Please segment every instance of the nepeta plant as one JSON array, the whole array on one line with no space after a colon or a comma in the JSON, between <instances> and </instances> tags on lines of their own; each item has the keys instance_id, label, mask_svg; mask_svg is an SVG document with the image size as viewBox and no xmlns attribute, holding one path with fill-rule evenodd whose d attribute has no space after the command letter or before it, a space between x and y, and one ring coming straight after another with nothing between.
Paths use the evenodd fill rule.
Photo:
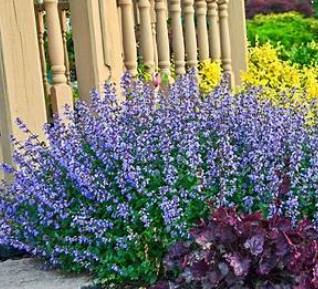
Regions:
<instances>
[{"instance_id":1,"label":"nepeta plant","mask_svg":"<svg viewBox=\"0 0 318 289\"><path fill-rule=\"evenodd\" d=\"M67 109L65 122L58 118L53 125L45 125L45 132L49 146L44 145L32 133L25 144L11 138L16 150L13 157L19 169L4 165L5 172L13 174L14 182L1 188L0 201L0 243L11 245L47 259L54 264L71 271L90 270L102 281L144 280L153 282L161 271L161 260L168 248L174 241L188 238L188 229L199 219L208 215L207 200L212 201L219 206L238 207L244 211L262 210L266 215L283 214L291 217L295 223L303 214L316 220L318 165L318 156L315 151L318 146L318 125L307 126L306 108L276 108L268 101L259 101L260 91L253 89L234 96L228 91L226 82L207 96L201 97L194 73L190 73L181 78L164 93L154 91L148 86L125 75L122 84L126 102L118 105L114 88L110 85L105 85L105 96L93 92L91 104L77 103L75 111ZM19 120L19 127L28 134L28 128Z\"/></svg>"},{"instance_id":2,"label":"nepeta plant","mask_svg":"<svg viewBox=\"0 0 318 289\"><path fill-rule=\"evenodd\" d=\"M177 269L181 272L176 280L172 282L161 282L150 288L155 289L184 288L249 289L255 288L264 289L313 289L318 288L318 257L317 253L318 243L318 234L309 221L301 221L295 228L289 218L276 216L268 220L262 218L261 213L247 214L239 214L233 209L218 208L213 213L208 222L203 221L197 226L190 230L193 241L186 243L177 242L170 248L164 262L168 271Z\"/></svg>"}]
</instances>

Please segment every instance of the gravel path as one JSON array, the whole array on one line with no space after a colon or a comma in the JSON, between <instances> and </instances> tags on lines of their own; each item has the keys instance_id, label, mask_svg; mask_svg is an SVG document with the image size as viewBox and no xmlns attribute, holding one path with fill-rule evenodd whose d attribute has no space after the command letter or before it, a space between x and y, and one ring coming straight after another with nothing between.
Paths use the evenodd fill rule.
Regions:
<instances>
[{"instance_id":1,"label":"gravel path","mask_svg":"<svg viewBox=\"0 0 318 289\"><path fill-rule=\"evenodd\" d=\"M79 289L83 286L86 286L91 284L89 277L85 276L66 276L58 272L54 271L45 271L41 270L42 262L32 259L23 259L21 260L9 260L4 262L0 262L0 288L3 289Z\"/></svg>"}]
</instances>

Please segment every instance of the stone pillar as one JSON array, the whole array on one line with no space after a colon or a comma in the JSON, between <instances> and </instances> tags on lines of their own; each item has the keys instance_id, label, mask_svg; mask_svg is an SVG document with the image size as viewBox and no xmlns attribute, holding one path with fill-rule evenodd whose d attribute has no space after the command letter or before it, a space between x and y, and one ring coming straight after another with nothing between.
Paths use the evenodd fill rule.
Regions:
<instances>
[{"instance_id":1,"label":"stone pillar","mask_svg":"<svg viewBox=\"0 0 318 289\"><path fill-rule=\"evenodd\" d=\"M240 71L247 69L247 44L246 23L245 8L245 4L244 0L230 0L229 5L229 22L231 43L232 47L231 51L232 67L236 85L240 84Z\"/></svg>"},{"instance_id":2,"label":"stone pillar","mask_svg":"<svg viewBox=\"0 0 318 289\"><path fill-rule=\"evenodd\" d=\"M112 80L118 83L123 72L123 67L121 37L119 26L118 14L116 0L70 0L71 13L75 51L76 65L79 88L79 94L81 99L88 101L90 100L89 93L91 90L96 88L100 90L107 79L112 75Z\"/></svg>"},{"instance_id":3,"label":"stone pillar","mask_svg":"<svg viewBox=\"0 0 318 289\"><path fill-rule=\"evenodd\" d=\"M26 136L15 126L15 119L18 117L22 119L33 133L41 135L43 125L46 121L46 113L41 68L39 49L38 45L33 0L1 0L0 3L0 134L0 161L11 163L12 148L9 139L10 134L15 135L19 140L23 140Z\"/></svg>"}]
</instances>

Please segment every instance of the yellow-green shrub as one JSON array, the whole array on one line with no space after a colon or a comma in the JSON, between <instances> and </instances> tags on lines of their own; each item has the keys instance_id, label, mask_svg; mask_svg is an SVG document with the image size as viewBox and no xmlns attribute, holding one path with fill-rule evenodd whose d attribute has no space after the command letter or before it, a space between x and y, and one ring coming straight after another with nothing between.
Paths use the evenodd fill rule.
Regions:
<instances>
[{"instance_id":1,"label":"yellow-green shrub","mask_svg":"<svg viewBox=\"0 0 318 289\"><path fill-rule=\"evenodd\" d=\"M274 48L269 42L263 45L258 44L254 47L250 47L248 57L249 69L241 73L242 84L234 89L241 91L251 86L263 86L263 92L261 96L270 100L277 105L281 105L286 107L290 106L307 105L318 99L318 64L306 65L293 64L289 61L284 61L280 59L281 47ZM204 93L208 93L214 89L220 81L222 73L221 66L219 62L206 61L200 64L199 71L199 86ZM317 114L311 110L307 116L310 117Z\"/></svg>"},{"instance_id":2,"label":"yellow-green shrub","mask_svg":"<svg viewBox=\"0 0 318 289\"><path fill-rule=\"evenodd\" d=\"M301 66L297 64L292 64L288 61L284 61L279 58L279 48L275 49L269 42L263 45L258 45L249 49L249 69L241 74L243 88L250 85L257 86L263 86L264 92L263 96L270 99L277 104L282 104L286 105L304 103L309 103L318 98L318 66L314 64L310 66Z\"/></svg>"},{"instance_id":3,"label":"yellow-green shrub","mask_svg":"<svg viewBox=\"0 0 318 289\"><path fill-rule=\"evenodd\" d=\"M222 72L222 68L221 67L220 62L215 62L211 60L208 60L201 62L199 66L199 86L200 88L204 93L208 93L214 89L219 83L221 79Z\"/></svg>"}]
</instances>

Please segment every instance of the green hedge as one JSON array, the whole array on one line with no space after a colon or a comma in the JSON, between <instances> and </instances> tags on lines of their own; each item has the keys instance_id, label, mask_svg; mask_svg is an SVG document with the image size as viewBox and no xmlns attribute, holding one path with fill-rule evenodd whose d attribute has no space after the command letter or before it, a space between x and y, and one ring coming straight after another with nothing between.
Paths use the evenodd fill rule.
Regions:
<instances>
[{"instance_id":1,"label":"green hedge","mask_svg":"<svg viewBox=\"0 0 318 289\"><path fill-rule=\"evenodd\" d=\"M291 13L263 15L258 15L252 20L248 20L247 24L248 30L248 38L252 46L255 46L256 42L263 44L269 41L275 46L281 46L281 57L285 60L289 59L292 63L311 64L312 60L318 63L318 49L315 43L318 42L318 20L311 18L306 18L299 14L294 12L289 12Z\"/></svg>"}]
</instances>

